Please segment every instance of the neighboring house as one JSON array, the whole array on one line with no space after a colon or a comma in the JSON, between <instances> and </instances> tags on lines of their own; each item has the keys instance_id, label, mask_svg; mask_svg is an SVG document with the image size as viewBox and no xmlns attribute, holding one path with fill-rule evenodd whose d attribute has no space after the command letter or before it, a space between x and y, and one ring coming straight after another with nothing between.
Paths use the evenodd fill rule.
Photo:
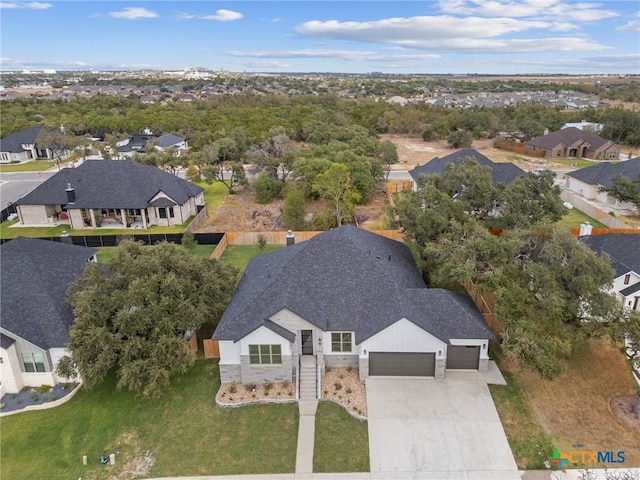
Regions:
<instances>
[{"instance_id":1,"label":"neighboring house","mask_svg":"<svg viewBox=\"0 0 640 480\"><path fill-rule=\"evenodd\" d=\"M525 146L534 151L544 151L546 157L565 157L584 158L596 160L618 160L620 152L620 147L613 142L605 139L596 134L573 127L568 127L560 130L536 137L526 142Z\"/></svg>"},{"instance_id":2,"label":"neighboring house","mask_svg":"<svg viewBox=\"0 0 640 480\"><path fill-rule=\"evenodd\" d=\"M605 162L567 173L567 180L566 185L568 189L588 199L596 200L616 208L634 210L635 206L629 202L621 202L605 192L599 192L600 187L611 187L613 184L613 179L618 176L622 176L632 180L637 179L640 174L640 156L626 161L617 163Z\"/></svg>"},{"instance_id":3,"label":"neighboring house","mask_svg":"<svg viewBox=\"0 0 640 480\"><path fill-rule=\"evenodd\" d=\"M183 224L190 217L197 214L205 205L203 191L201 187L155 167L143 165L131 160L114 161L104 160L86 160L79 167L63 169L16 202L20 224L36 226L67 224L73 229L92 228L105 224L115 228L147 228L152 225L170 226Z\"/></svg>"},{"instance_id":4,"label":"neighboring house","mask_svg":"<svg viewBox=\"0 0 640 480\"><path fill-rule=\"evenodd\" d=\"M488 342L493 336L473 302L467 295L441 289L427 289L408 247L404 244L352 226L346 225L320 234L307 241L250 260L233 297L213 335L219 341L220 357L219 365L222 382L258 383L292 381L303 357L323 370L327 367L358 367L361 380L376 375L443 377L446 369L465 369L485 371L488 367Z\"/></svg>"},{"instance_id":5,"label":"neighboring house","mask_svg":"<svg viewBox=\"0 0 640 480\"><path fill-rule=\"evenodd\" d=\"M137 153L145 153L145 147L150 142L154 144L159 151L163 151L169 148L174 148L177 156L188 149L188 144L186 139L172 134L166 134L159 136L155 135L147 129L141 134L137 134L116 143L120 157L130 158Z\"/></svg>"},{"instance_id":6,"label":"neighboring house","mask_svg":"<svg viewBox=\"0 0 640 480\"><path fill-rule=\"evenodd\" d=\"M590 225L586 229L582 226L580 240L598 254L607 253L611 258L613 267L615 271L615 280L612 288L617 297L625 307L634 310L640 310L640 234L614 234L592 235Z\"/></svg>"},{"instance_id":7,"label":"neighboring house","mask_svg":"<svg viewBox=\"0 0 640 480\"><path fill-rule=\"evenodd\" d=\"M66 354L65 347L69 341L69 329L73 322L72 310L67 301L67 288L83 273L88 261L95 261L95 249L57 242L19 237L0 246L1 275L0 346L0 368L1 378L0 395L7 393L17 393L25 386L37 387L44 384L53 385L60 380L54 370L60 358Z\"/></svg>"},{"instance_id":8,"label":"neighboring house","mask_svg":"<svg viewBox=\"0 0 640 480\"><path fill-rule=\"evenodd\" d=\"M588 122L583 120L582 122L566 123L560 128L563 129L572 127L582 130L592 131L594 133L598 134L602 132L604 125L599 123Z\"/></svg>"},{"instance_id":9,"label":"neighboring house","mask_svg":"<svg viewBox=\"0 0 640 480\"><path fill-rule=\"evenodd\" d=\"M469 148L460 150L444 157L436 157L425 164L415 168L409 172L413 183L413 189L417 191L420 176L424 175L443 174L448 164L458 164L463 158L470 157L474 158L480 165L487 166L491 168L493 184L508 184L512 182L520 176L526 173L517 166L511 163L496 163L491 160L474 149Z\"/></svg>"},{"instance_id":10,"label":"neighboring house","mask_svg":"<svg viewBox=\"0 0 640 480\"><path fill-rule=\"evenodd\" d=\"M23 162L34 160L38 158L53 158L51 151L47 149L40 149L36 144L36 139L38 135L44 127L40 126L31 126L17 132L12 133L0 140L0 163Z\"/></svg>"}]
</instances>

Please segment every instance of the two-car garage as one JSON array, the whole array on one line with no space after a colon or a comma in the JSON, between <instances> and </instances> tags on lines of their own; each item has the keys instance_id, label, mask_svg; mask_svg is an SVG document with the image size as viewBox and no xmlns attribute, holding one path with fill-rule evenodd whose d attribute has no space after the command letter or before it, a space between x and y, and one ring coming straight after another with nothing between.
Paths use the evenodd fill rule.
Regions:
<instances>
[{"instance_id":1,"label":"two-car garage","mask_svg":"<svg viewBox=\"0 0 640 480\"><path fill-rule=\"evenodd\" d=\"M435 353L378 352L369 352L369 376L435 376ZM480 346L457 346L449 345L447 349L446 368L451 370L458 369L477 370L479 365Z\"/></svg>"}]
</instances>

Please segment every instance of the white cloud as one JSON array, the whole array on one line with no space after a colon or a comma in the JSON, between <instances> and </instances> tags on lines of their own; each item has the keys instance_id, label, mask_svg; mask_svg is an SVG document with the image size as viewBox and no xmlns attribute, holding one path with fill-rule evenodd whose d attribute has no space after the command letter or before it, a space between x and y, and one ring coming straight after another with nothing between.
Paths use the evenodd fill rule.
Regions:
<instances>
[{"instance_id":1,"label":"white cloud","mask_svg":"<svg viewBox=\"0 0 640 480\"><path fill-rule=\"evenodd\" d=\"M51 8L53 6L51 3L31 2L0 2L0 9L23 9L42 10Z\"/></svg>"},{"instance_id":2,"label":"white cloud","mask_svg":"<svg viewBox=\"0 0 640 480\"><path fill-rule=\"evenodd\" d=\"M158 14L145 8L139 7L126 7L121 11L110 12L106 14L109 17L120 19L133 20L140 19L157 18Z\"/></svg>"},{"instance_id":3,"label":"white cloud","mask_svg":"<svg viewBox=\"0 0 640 480\"><path fill-rule=\"evenodd\" d=\"M197 17L196 15L183 12L180 12L176 14L175 18L178 20L189 20L193 19Z\"/></svg>"},{"instance_id":4,"label":"white cloud","mask_svg":"<svg viewBox=\"0 0 640 480\"><path fill-rule=\"evenodd\" d=\"M602 4L590 2L568 2L560 0L525 0L521 1L507 0L440 0L437 6L445 13L460 15L477 15L486 17L537 18L561 18L566 21L588 22L618 16L616 12L601 8Z\"/></svg>"},{"instance_id":5,"label":"white cloud","mask_svg":"<svg viewBox=\"0 0 640 480\"><path fill-rule=\"evenodd\" d=\"M476 17L459 18L443 15L445 16L423 16L403 18L391 18L366 22L309 21L297 26L295 31L300 35L310 37L384 44L414 49L444 51L469 52L491 52L495 53L516 52L601 50L607 48L595 41L578 37L564 37L531 39L501 38L502 36L534 29L554 29L554 23L537 20L524 20L512 18L495 18L488 22L486 18ZM558 29L568 28L560 24L555 24Z\"/></svg>"},{"instance_id":6,"label":"white cloud","mask_svg":"<svg viewBox=\"0 0 640 480\"><path fill-rule=\"evenodd\" d=\"M408 54L386 55L373 51L356 50L322 49L303 49L301 50L269 51L231 51L225 52L228 56L239 57L280 59L285 58L314 59L314 58L333 59L337 59L354 62L371 61L380 61L384 62L391 61L409 61L428 60L440 58L440 55L432 54Z\"/></svg>"},{"instance_id":7,"label":"white cloud","mask_svg":"<svg viewBox=\"0 0 640 480\"><path fill-rule=\"evenodd\" d=\"M239 12L223 9L218 9L214 15L207 15L199 16L198 18L206 20L212 20L225 22L230 21L238 20L243 18L243 14Z\"/></svg>"},{"instance_id":8,"label":"white cloud","mask_svg":"<svg viewBox=\"0 0 640 480\"><path fill-rule=\"evenodd\" d=\"M636 15L636 19L632 20L621 26L615 29L615 30L619 32L626 33L640 32L640 11Z\"/></svg>"}]
</instances>

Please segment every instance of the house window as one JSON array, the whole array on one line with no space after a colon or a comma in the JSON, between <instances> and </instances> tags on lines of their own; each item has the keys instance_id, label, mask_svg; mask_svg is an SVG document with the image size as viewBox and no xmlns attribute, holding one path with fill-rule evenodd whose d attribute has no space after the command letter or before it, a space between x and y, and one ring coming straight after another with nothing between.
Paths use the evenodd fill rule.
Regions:
<instances>
[{"instance_id":1,"label":"house window","mask_svg":"<svg viewBox=\"0 0 640 480\"><path fill-rule=\"evenodd\" d=\"M44 372L47 370L45 368L44 357L41 353L22 353L21 355L25 372Z\"/></svg>"},{"instance_id":2,"label":"house window","mask_svg":"<svg viewBox=\"0 0 640 480\"><path fill-rule=\"evenodd\" d=\"M250 364L282 364L281 345L275 345L249 345L249 352Z\"/></svg>"},{"instance_id":3,"label":"house window","mask_svg":"<svg viewBox=\"0 0 640 480\"><path fill-rule=\"evenodd\" d=\"M337 332L337 333L331 333L332 352L352 352L352 332Z\"/></svg>"},{"instance_id":4,"label":"house window","mask_svg":"<svg viewBox=\"0 0 640 480\"><path fill-rule=\"evenodd\" d=\"M159 218L167 218L167 214L166 207L160 207L159 206L158 211Z\"/></svg>"},{"instance_id":5,"label":"house window","mask_svg":"<svg viewBox=\"0 0 640 480\"><path fill-rule=\"evenodd\" d=\"M624 278L624 285L628 285L629 284L631 275L630 274L626 274Z\"/></svg>"},{"instance_id":6,"label":"house window","mask_svg":"<svg viewBox=\"0 0 640 480\"><path fill-rule=\"evenodd\" d=\"M169 216L170 218L174 218L175 217L174 212L174 207L170 207L168 208L169 212Z\"/></svg>"}]
</instances>

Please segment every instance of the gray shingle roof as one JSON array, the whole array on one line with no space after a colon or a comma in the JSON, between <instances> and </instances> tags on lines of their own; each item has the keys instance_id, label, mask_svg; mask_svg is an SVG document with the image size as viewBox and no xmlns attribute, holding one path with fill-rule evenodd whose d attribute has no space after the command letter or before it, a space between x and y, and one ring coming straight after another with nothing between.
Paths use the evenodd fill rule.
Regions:
<instances>
[{"instance_id":1,"label":"gray shingle roof","mask_svg":"<svg viewBox=\"0 0 640 480\"><path fill-rule=\"evenodd\" d=\"M640 291L640 282L637 282L637 283L630 286L620 291L621 294L625 297L637 292Z\"/></svg>"},{"instance_id":2,"label":"gray shingle roof","mask_svg":"<svg viewBox=\"0 0 640 480\"><path fill-rule=\"evenodd\" d=\"M13 132L0 140L0 151L4 152L19 153L25 151L22 147L23 144L34 144L37 137L40 132L44 127L42 126L31 126L17 132Z\"/></svg>"},{"instance_id":3,"label":"gray shingle roof","mask_svg":"<svg viewBox=\"0 0 640 480\"><path fill-rule=\"evenodd\" d=\"M606 234L602 235L593 235L580 237L580 240L598 254L605 252L612 258L612 265L616 272L616 276L620 276L632 271L640 274L640 234Z\"/></svg>"},{"instance_id":4,"label":"gray shingle roof","mask_svg":"<svg viewBox=\"0 0 640 480\"><path fill-rule=\"evenodd\" d=\"M5 335L0 333L0 347L4 349L8 349L14 342L15 344L15 340Z\"/></svg>"},{"instance_id":5,"label":"gray shingle roof","mask_svg":"<svg viewBox=\"0 0 640 480\"><path fill-rule=\"evenodd\" d=\"M640 174L640 156L629 160L615 163L604 162L567 173L567 175L590 185L597 185L609 187L613 184L613 179L619 175L635 180Z\"/></svg>"},{"instance_id":6,"label":"gray shingle roof","mask_svg":"<svg viewBox=\"0 0 640 480\"><path fill-rule=\"evenodd\" d=\"M562 144L567 147L579 141L584 141L590 144L589 150L595 150L610 142L610 141L590 132L581 130L574 127L567 128L552 132L546 135L535 137L525 144L548 149L552 149Z\"/></svg>"},{"instance_id":7,"label":"gray shingle roof","mask_svg":"<svg viewBox=\"0 0 640 480\"><path fill-rule=\"evenodd\" d=\"M185 139L176 135L172 134L165 134L153 139L153 143L159 147L163 148L167 148L175 145L184 141Z\"/></svg>"},{"instance_id":8,"label":"gray shingle roof","mask_svg":"<svg viewBox=\"0 0 640 480\"><path fill-rule=\"evenodd\" d=\"M427 289L408 247L401 243L352 226L344 226L316 236L309 240L278 251L256 257L250 261L233 297L213 335L215 339L237 341L265 323L269 317L284 308L292 311L324 331L354 331L356 343L360 343L403 318L407 319L444 341L454 338L491 338L492 334L470 299L455 293L438 289Z\"/></svg>"},{"instance_id":9,"label":"gray shingle roof","mask_svg":"<svg viewBox=\"0 0 640 480\"><path fill-rule=\"evenodd\" d=\"M87 264L87 260L96 253L94 249L50 241L19 237L0 246L1 276L1 301L0 320L3 329L44 349L65 346L69 339L68 330L73 322L72 310L67 301L67 288L83 271Z\"/></svg>"},{"instance_id":10,"label":"gray shingle roof","mask_svg":"<svg viewBox=\"0 0 640 480\"><path fill-rule=\"evenodd\" d=\"M430 161L423 165L415 168L408 172L416 182L421 175L443 174L448 164L458 164L463 158L470 157L474 158L480 165L489 166L492 172L492 179L494 184L502 183L507 184L511 183L517 178L525 173L522 169L511 163L496 163L491 160L474 149L463 149L443 157L436 157Z\"/></svg>"},{"instance_id":11,"label":"gray shingle roof","mask_svg":"<svg viewBox=\"0 0 640 480\"><path fill-rule=\"evenodd\" d=\"M75 191L74 208L145 208L149 206L152 199L160 190L179 205L184 204L187 200L203 191L201 187L155 167L143 165L131 160L88 160L76 168L64 168L17 202L18 205L40 205L44 204L63 205L68 204L66 190L69 183Z\"/></svg>"}]
</instances>

